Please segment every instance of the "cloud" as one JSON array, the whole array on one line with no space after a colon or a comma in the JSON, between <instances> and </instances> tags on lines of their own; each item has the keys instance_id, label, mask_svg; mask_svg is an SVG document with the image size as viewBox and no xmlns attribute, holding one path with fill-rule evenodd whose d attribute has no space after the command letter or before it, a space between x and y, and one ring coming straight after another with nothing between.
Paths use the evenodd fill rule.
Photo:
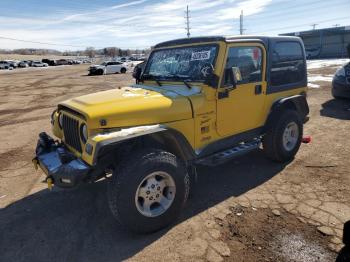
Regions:
<instances>
[{"instance_id":1,"label":"cloud","mask_svg":"<svg viewBox=\"0 0 350 262\"><path fill-rule=\"evenodd\" d=\"M133 1L124 1L119 4L90 9L85 12L74 12L74 10L57 10L39 17L31 16L25 18L14 16L0 17L0 36L47 42L52 42L60 44L75 44L100 47L107 46L114 46L136 48L148 47L158 42L181 37L185 37L185 27L184 10L189 4L191 19L191 32L193 36L216 34L233 35L233 29L232 20L239 17L242 8L247 16L261 12L273 0L165 0L158 2L147 0L135 0ZM0 48L9 48L8 42L0 42ZM22 44L16 42L16 46ZM62 46L63 50L68 48ZM27 46L24 42L22 46ZM14 14L18 13L14 10Z\"/></svg>"}]
</instances>

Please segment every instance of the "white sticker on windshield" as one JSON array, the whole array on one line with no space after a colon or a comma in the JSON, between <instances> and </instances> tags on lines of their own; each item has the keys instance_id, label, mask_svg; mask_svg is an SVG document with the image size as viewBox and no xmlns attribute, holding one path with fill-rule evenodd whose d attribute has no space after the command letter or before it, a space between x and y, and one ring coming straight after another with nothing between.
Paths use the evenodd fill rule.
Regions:
<instances>
[{"instance_id":1,"label":"white sticker on windshield","mask_svg":"<svg viewBox=\"0 0 350 262\"><path fill-rule=\"evenodd\" d=\"M191 61L198 60L206 60L210 58L210 51L203 51L199 52L193 52L191 56Z\"/></svg>"}]
</instances>

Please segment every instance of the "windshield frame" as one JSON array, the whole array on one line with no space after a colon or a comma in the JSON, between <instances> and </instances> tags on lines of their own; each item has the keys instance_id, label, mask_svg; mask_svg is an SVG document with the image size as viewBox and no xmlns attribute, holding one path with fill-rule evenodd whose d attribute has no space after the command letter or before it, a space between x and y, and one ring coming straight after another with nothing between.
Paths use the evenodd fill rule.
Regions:
<instances>
[{"instance_id":1,"label":"windshield frame","mask_svg":"<svg viewBox=\"0 0 350 262\"><path fill-rule=\"evenodd\" d=\"M216 42L212 42L214 43L197 44L195 45L191 44L178 46L163 48L159 48L152 51L148 59L147 58L147 63L144 70L142 72L141 79L148 81L156 81L153 79L144 79L144 75L147 70L149 70L150 64L151 64L151 60L154 54L159 51L173 50L177 49L181 49L191 47L216 47L216 52L213 60L213 64L214 70L217 62L217 58L220 50L220 44ZM163 78L157 79L158 81L179 82L183 83L184 80L189 80L186 78L177 77L173 78L169 78L161 79ZM194 80L190 79L189 82L192 82L203 83L206 81L205 79L201 80Z\"/></svg>"}]
</instances>

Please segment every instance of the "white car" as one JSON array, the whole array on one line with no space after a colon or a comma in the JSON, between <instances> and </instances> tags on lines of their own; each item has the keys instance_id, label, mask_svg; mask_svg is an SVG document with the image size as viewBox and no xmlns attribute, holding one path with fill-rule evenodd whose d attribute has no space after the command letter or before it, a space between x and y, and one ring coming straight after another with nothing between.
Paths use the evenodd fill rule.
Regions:
<instances>
[{"instance_id":1,"label":"white car","mask_svg":"<svg viewBox=\"0 0 350 262\"><path fill-rule=\"evenodd\" d=\"M96 65L90 66L89 71L89 75L98 75L109 74L122 73L126 73L128 68L127 67L124 63L120 62L115 62L112 61L108 62L104 62L100 65Z\"/></svg>"},{"instance_id":2,"label":"white car","mask_svg":"<svg viewBox=\"0 0 350 262\"><path fill-rule=\"evenodd\" d=\"M33 61L31 65L33 67L48 67L48 64L46 63L44 63L40 61Z\"/></svg>"},{"instance_id":3,"label":"white car","mask_svg":"<svg viewBox=\"0 0 350 262\"><path fill-rule=\"evenodd\" d=\"M0 69L5 69L12 70L13 68L13 67L9 62L5 61L0 61Z\"/></svg>"}]
</instances>

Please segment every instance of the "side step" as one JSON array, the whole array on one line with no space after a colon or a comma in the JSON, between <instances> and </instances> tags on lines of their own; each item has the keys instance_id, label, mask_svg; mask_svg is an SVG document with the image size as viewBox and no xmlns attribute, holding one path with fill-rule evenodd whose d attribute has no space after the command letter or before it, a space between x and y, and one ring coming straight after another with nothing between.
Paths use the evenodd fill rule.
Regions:
<instances>
[{"instance_id":1,"label":"side step","mask_svg":"<svg viewBox=\"0 0 350 262\"><path fill-rule=\"evenodd\" d=\"M261 139L257 139L255 140L250 142L242 143L237 146L214 154L197 160L196 163L197 164L209 166L215 166L221 164L230 160L234 158L245 154L251 151L258 149L260 145L261 141Z\"/></svg>"}]
</instances>

